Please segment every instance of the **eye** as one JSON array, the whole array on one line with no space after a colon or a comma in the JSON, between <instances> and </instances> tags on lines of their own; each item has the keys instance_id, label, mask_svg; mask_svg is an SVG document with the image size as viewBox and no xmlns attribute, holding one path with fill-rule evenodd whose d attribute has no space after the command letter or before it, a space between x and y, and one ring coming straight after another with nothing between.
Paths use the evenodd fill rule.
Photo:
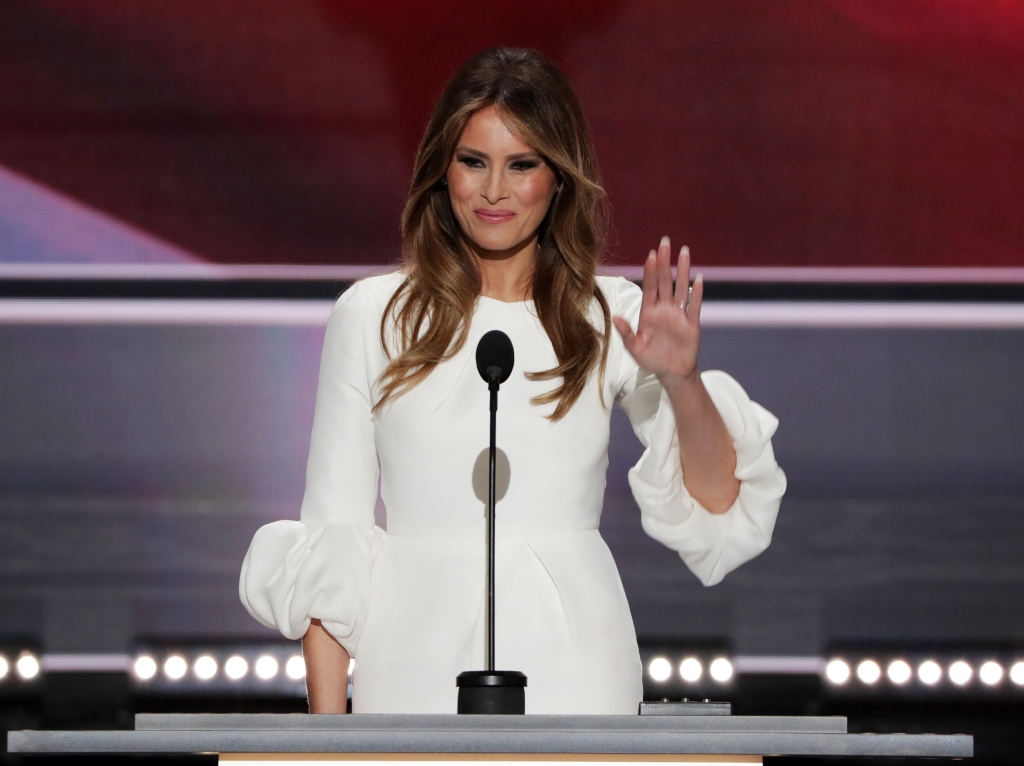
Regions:
<instances>
[{"instance_id":1,"label":"eye","mask_svg":"<svg viewBox=\"0 0 1024 766\"><path fill-rule=\"evenodd\" d=\"M518 160L510 164L510 169L522 172L530 170L539 166L539 161L533 160Z\"/></svg>"},{"instance_id":2,"label":"eye","mask_svg":"<svg viewBox=\"0 0 1024 766\"><path fill-rule=\"evenodd\" d=\"M480 168L484 167L483 161L478 158L470 156L457 157L458 162L470 168Z\"/></svg>"}]
</instances>

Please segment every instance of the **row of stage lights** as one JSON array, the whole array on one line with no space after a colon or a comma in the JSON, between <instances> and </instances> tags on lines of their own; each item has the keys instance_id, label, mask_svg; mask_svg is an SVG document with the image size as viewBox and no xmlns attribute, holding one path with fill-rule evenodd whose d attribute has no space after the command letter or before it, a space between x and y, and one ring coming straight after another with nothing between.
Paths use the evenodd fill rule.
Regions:
<instances>
[{"instance_id":1,"label":"row of stage lights","mask_svg":"<svg viewBox=\"0 0 1024 766\"><path fill-rule=\"evenodd\" d=\"M230 681L243 681L250 673L250 661L239 654L230 655L223 663L223 668L213 654L203 653L191 662L191 674L201 682L212 681L221 673ZM166 657L160 665L151 654L140 655L134 661L133 672L136 679L141 682L152 681L162 670L162 676L169 681L176 682L183 680L189 675L189 662L183 655L175 653ZM256 658L251 669L253 676L262 681L271 681L279 677L282 669L278 658L269 654L263 654ZM304 660L301 655L293 655L284 662L283 674L289 679L296 682L304 680L306 672Z\"/></svg>"},{"instance_id":2,"label":"row of stage lights","mask_svg":"<svg viewBox=\"0 0 1024 766\"><path fill-rule=\"evenodd\" d=\"M16 659L0 653L0 683L10 680L19 679L23 682L29 682L35 680L39 675L42 666L37 656L31 652L25 651L19 654Z\"/></svg>"},{"instance_id":3,"label":"row of stage lights","mask_svg":"<svg viewBox=\"0 0 1024 766\"><path fill-rule=\"evenodd\" d=\"M1024 661L1016 661L1007 669L1001 663L991 659L983 661L975 666L963 659L953 661L945 669L935 659L926 659L916 664L916 670L907 659L894 659L885 667L884 676L895 687L908 687L914 679L925 687L936 687L945 678L957 688L967 688L976 677L985 686L991 688L1001 687L1007 679L1017 687L1024 687ZM883 665L874 659L863 659L852 668L851 663L841 658L834 658L827 662L824 673L826 680L835 687L844 687L855 678L864 686L873 687L883 680Z\"/></svg>"},{"instance_id":4,"label":"row of stage lights","mask_svg":"<svg viewBox=\"0 0 1024 766\"><path fill-rule=\"evenodd\" d=\"M647 667L648 674L653 681L660 683L666 683L673 680L673 676L677 671L679 679L689 684L699 684L704 676L704 665L699 658L692 656L685 657L676 668L666 657L658 656L650 660ZM733 664L726 657L717 657L708 664L707 673L712 680L720 684L725 684L732 680L734 673Z\"/></svg>"},{"instance_id":5,"label":"row of stage lights","mask_svg":"<svg viewBox=\"0 0 1024 766\"><path fill-rule=\"evenodd\" d=\"M306 667L298 642L281 643L252 643L163 646L150 644L138 647L130 665L133 684L138 693L150 696L251 696L297 698L306 696ZM354 663L350 663L349 670L351 675Z\"/></svg>"},{"instance_id":6,"label":"row of stage lights","mask_svg":"<svg viewBox=\"0 0 1024 766\"><path fill-rule=\"evenodd\" d=\"M129 657L114 655L64 655L40 656L38 652L25 646L0 645L0 696L41 688L38 683L51 673L111 673L128 671L135 689L145 695L168 696L227 696L305 697L306 666L301 651L295 642L191 646L145 646Z\"/></svg>"},{"instance_id":7,"label":"row of stage lights","mask_svg":"<svg viewBox=\"0 0 1024 766\"><path fill-rule=\"evenodd\" d=\"M233 650L227 648L186 651L142 651L132 661L132 674L137 686L159 693L192 693L261 690L265 693L304 694L305 662L293 645L237 646ZM878 659L862 656L854 661L837 655L824 664L824 680L836 691L851 692L888 689L906 691L966 690L971 688L1024 691L1024 660L1000 661L993 657L961 658L940 664L938 657L923 655ZM647 654L646 670L649 680L666 689L681 684L689 688L729 684L735 677L735 664L726 656L688 654L674 662L663 652ZM32 682L40 676L42 669L39 657L31 651L16 649L14 653L0 651L0 689L10 681Z\"/></svg>"},{"instance_id":8,"label":"row of stage lights","mask_svg":"<svg viewBox=\"0 0 1024 766\"><path fill-rule=\"evenodd\" d=\"M900 656L885 652L872 658L867 651L854 649L848 652L840 651L813 669L813 663L807 669L814 673L821 672L827 687L839 694L887 694L920 696L975 694L1019 694L1024 692L1024 659L1014 658L1012 649L1004 652L968 651L957 656L949 652L910 651ZM753 658L743 658L743 666L737 671L737 661L713 650L678 650L652 647L645 652L645 682L653 685L647 690L659 694L724 688L734 680L737 672L772 673L780 670L751 667Z\"/></svg>"}]
</instances>

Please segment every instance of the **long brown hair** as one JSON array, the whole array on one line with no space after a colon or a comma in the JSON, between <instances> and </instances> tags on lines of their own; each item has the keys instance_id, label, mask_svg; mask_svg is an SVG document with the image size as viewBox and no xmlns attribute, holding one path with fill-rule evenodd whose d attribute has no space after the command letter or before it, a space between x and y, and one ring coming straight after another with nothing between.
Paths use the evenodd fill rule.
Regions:
<instances>
[{"instance_id":1,"label":"long brown hair","mask_svg":"<svg viewBox=\"0 0 1024 766\"><path fill-rule=\"evenodd\" d=\"M595 280L597 265L606 248L607 206L582 108L569 82L549 60L532 50L495 48L474 56L458 70L440 97L418 150L410 191L402 217L403 257L407 278L389 301L380 325L381 340L390 362L381 377L381 396L374 409L422 382L437 365L455 355L464 346L476 300L481 290L481 276L452 209L444 181L458 141L471 115L493 104L509 129L538 153L553 170L560 186L540 227L532 293L537 314L551 342L559 364L550 370L526 373L531 380L561 379L560 385L533 400L535 404L558 402L550 418L560 420L578 399L595 367L603 381L611 323L609 307ZM594 327L591 305L595 297L603 319L603 330Z\"/></svg>"}]
</instances>

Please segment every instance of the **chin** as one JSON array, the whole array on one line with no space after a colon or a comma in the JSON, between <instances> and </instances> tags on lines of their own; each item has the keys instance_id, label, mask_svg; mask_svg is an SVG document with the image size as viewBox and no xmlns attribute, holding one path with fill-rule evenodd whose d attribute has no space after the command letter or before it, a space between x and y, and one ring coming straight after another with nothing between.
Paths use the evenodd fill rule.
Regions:
<instances>
[{"instance_id":1,"label":"chin","mask_svg":"<svg viewBox=\"0 0 1024 766\"><path fill-rule=\"evenodd\" d=\"M473 241L481 250L495 254L507 251L514 248L519 244L520 240L513 238L503 237L499 238L495 237L474 237Z\"/></svg>"}]
</instances>

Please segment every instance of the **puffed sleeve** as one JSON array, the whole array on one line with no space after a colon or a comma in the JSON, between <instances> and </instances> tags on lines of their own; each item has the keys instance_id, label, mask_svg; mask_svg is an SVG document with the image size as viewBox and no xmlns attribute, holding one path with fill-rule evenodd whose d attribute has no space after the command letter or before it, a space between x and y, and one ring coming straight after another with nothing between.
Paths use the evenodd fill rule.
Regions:
<instances>
[{"instance_id":1,"label":"puffed sleeve","mask_svg":"<svg viewBox=\"0 0 1024 766\"><path fill-rule=\"evenodd\" d=\"M371 566L385 534L374 523L378 468L372 416L371 356L379 346L379 316L372 316L372 302L367 302L363 283L357 283L339 298L329 317L323 348L300 521L276 521L257 530L243 562L239 585L240 600L253 617L268 627L277 627L286 638L299 639L305 634L314 617L354 656L367 610Z\"/></svg>"},{"instance_id":2,"label":"puffed sleeve","mask_svg":"<svg viewBox=\"0 0 1024 766\"><path fill-rule=\"evenodd\" d=\"M722 371L705 371L700 376L732 439L737 459L735 475L740 482L738 498L726 512L713 515L691 496L683 482L675 417L670 402L656 377L637 365L615 334L619 349L610 354L609 362L618 361L618 398L645 450L637 464L629 472L629 483L641 513L642 525L647 534L677 552L690 570L707 586L717 584L731 571L764 551L769 546L787 477L776 463L771 440L779 422L770 412L752 400L734 379ZM612 311L625 318L636 330L642 293L638 286L621 279L613 290Z\"/></svg>"}]
</instances>

